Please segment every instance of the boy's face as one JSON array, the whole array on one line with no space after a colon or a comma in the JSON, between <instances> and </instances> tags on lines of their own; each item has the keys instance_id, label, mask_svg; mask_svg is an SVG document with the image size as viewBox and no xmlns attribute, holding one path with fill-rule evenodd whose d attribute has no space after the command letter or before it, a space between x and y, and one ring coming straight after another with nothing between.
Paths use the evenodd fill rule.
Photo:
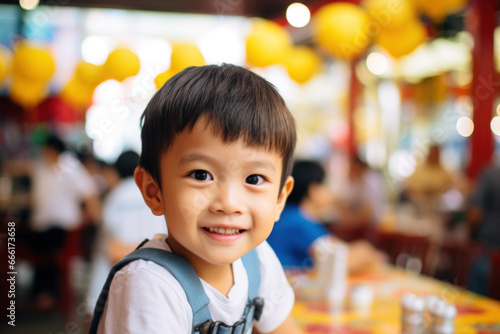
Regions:
<instances>
[{"instance_id":1,"label":"boy's face","mask_svg":"<svg viewBox=\"0 0 500 334\"><path fill-rule=\"evenodd\" d=\"M191 131L185 130L176 136L171 146L160 160L161 186L162 191L159 195L166 218L169 234L167 241L174 252L184 257L193 265L207 263L222 265L231 263L263 242L269 236L274 224L279 218L287 197L293 186L293 179L289 177L282 192L279 188L282 170L282 159L277 153L258 148L248 147L241 139L227 144L220 138L214 135L212 126L201 118Z\"/></svg>"}]
</instances>

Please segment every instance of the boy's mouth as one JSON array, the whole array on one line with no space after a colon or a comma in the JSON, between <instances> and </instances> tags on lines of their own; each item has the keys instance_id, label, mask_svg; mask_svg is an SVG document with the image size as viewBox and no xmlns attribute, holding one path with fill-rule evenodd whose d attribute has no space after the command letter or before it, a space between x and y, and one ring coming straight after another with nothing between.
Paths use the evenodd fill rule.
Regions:
<instances>
[{"instance_id":1,"label":"boy's mouth","mask_svg":"<svg viewBox=\"0 0 500 334\"><path fill-rule=\"evenodd\" d=\"M218 234L223 235L236 235L242 233L247 230L241 229L230 228L218 227L204 227L205 230L209 232Z\"/></svg>"}]
</instances>

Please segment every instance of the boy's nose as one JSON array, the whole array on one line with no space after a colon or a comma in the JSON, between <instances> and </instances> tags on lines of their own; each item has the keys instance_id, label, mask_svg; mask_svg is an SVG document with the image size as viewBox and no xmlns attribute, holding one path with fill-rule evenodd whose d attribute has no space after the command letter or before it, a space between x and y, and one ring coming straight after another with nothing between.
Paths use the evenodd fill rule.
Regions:
<instances>
[{"instance_id":1,"label":"boy's nose","mask_svg":"<svg viewBox=\"0 0 500 334\"><path fill-rule=\"evenodd\" d=\"M241 190L236 184L228 182L223 183L218 186L217 191L210 205L210 210L213 212L229 214L243 214L243 203Z\"/></svg>"}]
</instances>

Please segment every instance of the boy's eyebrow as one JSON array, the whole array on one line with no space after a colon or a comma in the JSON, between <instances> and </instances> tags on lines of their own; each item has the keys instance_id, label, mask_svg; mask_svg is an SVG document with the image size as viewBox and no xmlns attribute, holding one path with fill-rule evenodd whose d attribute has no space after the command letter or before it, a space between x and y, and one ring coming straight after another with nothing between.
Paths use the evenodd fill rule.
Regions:
<instances>
[{"instance_id":1,"label":"boy's eyebrow","mask_svg":"<svg viewBox=\"0 0 500 334\"><path fill-rule=\"evenodd\" d=\"M216 160L206 155L198 153L191 153L181 157L179 164L184 164L196 161L205 160L214 161Z\"/></svg>"},{"instance_id":2,"label":"boy's eyebrow","mask_svg":"<svg viewBox=\"0 0 500 334\"><path fill-rule=\"evenodd\" d=\"M178 164L185 164L196 161L203 161L203 160L215 163L220 163L220 160L217 159L204 154L198 153L191 153L181 157ZM261 159L263 160L257 159L259 160L253 160L246 162L253 167L261 167L269 169L276 172L276 167L274 163L265 159Z\"/></svg>"}]
</instances>

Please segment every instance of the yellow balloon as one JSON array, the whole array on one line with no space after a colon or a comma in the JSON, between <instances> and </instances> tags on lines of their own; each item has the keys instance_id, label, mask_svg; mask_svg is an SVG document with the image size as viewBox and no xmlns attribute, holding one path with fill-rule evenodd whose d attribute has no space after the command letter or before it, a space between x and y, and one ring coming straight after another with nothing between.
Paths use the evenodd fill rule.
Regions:
<instances>
[{"instance_id":1,"label":"yellow balloon","mask_svg":"<svg viewBox=\"0 0 500 334\"><path fill-rule=\"evenodd\" d=\"M292 46L292 39L288 32L281 26L274 22L266 20L256 20L253 24L252 29L246 40L246 58L248 63L253 66L260 67L264 67L275 64L281 61L285 58Z\"/></svg>"},{"instance_id":2,"label":"yellow balloon","mask_svg":"<svg viewBox=\"0 0 500 334\"><path fill-rule=\"evenodd\" d=\"M197 46L189 43L179 43L172 46L171 63L170 68L175 72L179 72L184 69L191 66L201 66L205 65L205 61L203 56Z\"/></svg>"},{"instance_id":3,"label":"yellow balloon","mask_svg":"<svg viewBox=\"0 0 500 334\"><path fill-rule=\"evenodd\" d=\"M423 24L420 21L416 20L405 25L398 29L390 29L382 30L378 36L377 35L376 43L388 52L392 57L397 58L404 56L410 53L425 41L427 37L427 32Z\"/></svg>"},{"instance_id":4,"label":"yellow balloon","mask_svg":"<svg viewBox=\"0 0 500 334\"><path fill-rule=\"evenodd\" d=\"M76 77L74 77L63 89L60 95L62 99L77 108L83 108L89 105L92 100L92 98L95 88L83 82Z\"/></svg>"},{"instance_id":5,"label":"yellow balloon","mask_svg":"<svg viewBox=\"0 0 500 334\"><path fill-rule=\"evenodd\" d=\"M97 87L103 80L103 75L104 75L102 66L95 65L84 61L81 61L77 66L75 72L75 77L82 82L92 87Z\"/></svg>"},{"instance_id":6,"label":"yellow balloon","mask_svg":"<svg viewBox=\"0 0 500 334\"><path fill-rule=\"evenodd\" d=\"M155 84L158 90L159 89L164 85L164 83L177 73L171 69L159 74L155 79Z\"/></svg>"},{"instance_id":7,"label":"yellow balloon","mask_svg":"<svg viewBox=\"0 0 500 334\"><path fill-rule=\"evenodd\" d=\"M468 0L414 0L417 8L419 10L427 16L437 21L443 21L446 16L457 12L465 8L467 4Z\"/></svg>"},{"instance_id":8,"label":"yellow balloon","mask_svg":"<svg viewBox=\"0 0 500 334\"><path fill-rule=\"evenodd\" d=\"M366 10L372 21L372 24L378 25L378 27L383 28L392 29L397 28L405 24L410 20L414 20L418 17L412 1L406 0L363 0L362 5Z\"/></svg>"},{"instance_id":9,"label":"yellow balloon","mask_svg":"<svg viewBox=\"0 0 500 334\"><path fill-rule=\"evenodd\" d=\"M14 49L13 62L13 70L15 76L21 76L25 79L40 81L47 81L54 75L56 66L53 58L48 49L30 44L26 42L22 42Z\"/></svg>"},{"instance_id":10,"label":"yellow balloon","mask_svg":"<svg viewBox=\"0 0 500 334\"><path fill-rule=\"evenodd\" d=\"M22 77L18 76L14 76L13 81L8 93L10 98L15 102L20 105L26 108L33 108L43 100L47 95L47 84L43 81L37 81L26 79Z\"/></svg>"},{"instance_id":11,"label":"yellow balloon","mask_svg":"<svg viewBox=\"0 0 500 334\"><path fill-rule=\"evenodd\" d=\"M320 58L311 48L303 46L299 46L291 50L288 57L283 62L288 73L291 78L295 81L299 83L304 83L311 79L319 70L321 62Z\"/></svg>"},{"instance_id":12,"label":"yellow balloon","mask_svg":"<svg viewBox=\"0 0 500 334\"><path fill-rule=\"evenodd\" d=\"M10 72L11 69L12 57L10 50L0 44L0 84L1 84Z\"/></svg>"},{"instance_id":13,"label":"yellow balloon","mask_svg":"<svg viewBox=\"0 0 500 334\"><path fill-rule=\"evenodd\" d=\"M363 53L371 42L371 33L369 29L369 19L365 10L359 6L349 3L338 2L322 6L316 13L313 18L313 23L312 27L314 36L316 43L328 52L333 56L348 60L352 59Z\"/></svg>"},{"instance_id":14,"label":"yellow balloon","mask_svg":"<svg viewBox=\"0 0 500 334\"><path fill-rule=\"evenodd\" d=\"M118 81L122 81L129 77L137 75L140 69L140 61L138 56L130 50L126 48L120 47L110 53L103 67L104 79L114 79Z\"/></svg>"}]
</instances>

